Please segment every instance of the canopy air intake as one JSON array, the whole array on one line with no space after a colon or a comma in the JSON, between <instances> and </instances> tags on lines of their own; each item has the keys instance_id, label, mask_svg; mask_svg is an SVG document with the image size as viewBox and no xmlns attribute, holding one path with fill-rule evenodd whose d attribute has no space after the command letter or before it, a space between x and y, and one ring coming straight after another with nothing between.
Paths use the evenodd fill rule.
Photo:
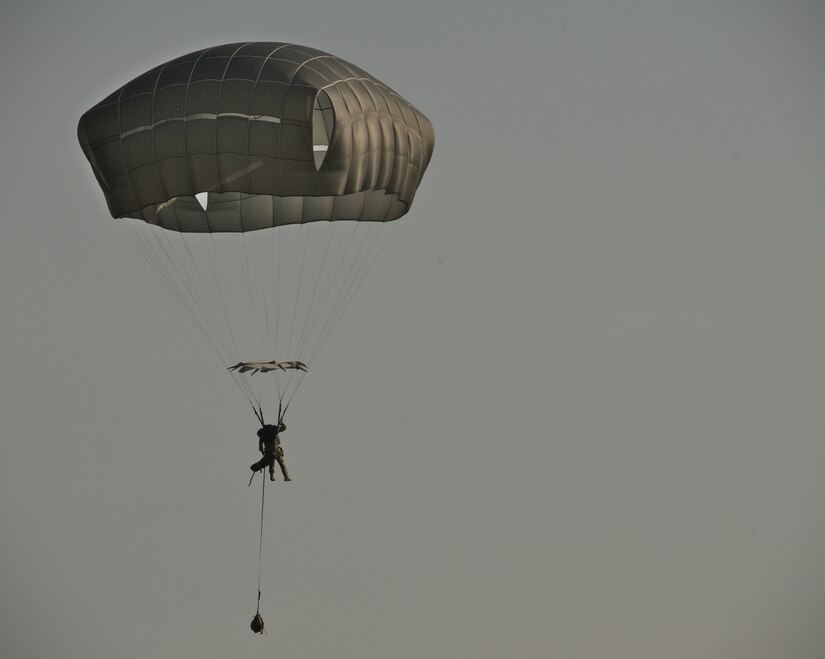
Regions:
<instances>
[{"instance_id":1,"label":"canopy air intake","mask_svg":"<svg viewBox=\"0 0 825 659\"><path fill-rule=\"evenodd\" d=\"M313 153L316 170L320 170L329 149L330 140L333 134L334 122L334 111L328 95L323 90L318 93L316 99L313 114Z\"/></svg>"}]
</instances>

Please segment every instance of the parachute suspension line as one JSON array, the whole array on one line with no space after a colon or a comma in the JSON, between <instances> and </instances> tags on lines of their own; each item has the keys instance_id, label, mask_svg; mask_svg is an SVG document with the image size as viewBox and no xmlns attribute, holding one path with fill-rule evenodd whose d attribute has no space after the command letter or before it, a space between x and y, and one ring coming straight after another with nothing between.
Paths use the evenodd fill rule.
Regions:
<instances>
[{"instance_id":1,"label":"parachute suspension line","mask_svg":"<svg viewBox=\"0 0 825 659\"><path fill-rule=\"evenodd\" d=\"M297 284L294 290L294 302L292 310L292 317L286 345L286 349L289 354L296 354L290 359L300 359L295 350L293 339L295 321L295 317L298 313L298 307L303 286L304 270L309 247L310 227L302 222L296 235L295 254L300 254L301 258L300 263L297 267ZM288 393L288 392L293 373L288 371L284 380L282 391L279 391L279 407ZM301 249L301 241L303 240L303 249Z\"/></svg>"},{"instance_id":2,"label":"parachute suspension line","mask_svg":"<svg viewBox=\"0 0 825 659\"><path fill-rule=\"evenodd\" d=\"M156 253L164 256L166 261L170 266L174 276L170 275L170 279L174 281L176 279L182 283L184 290L195 305L195 321L199 326L206 325L211 329L218 343L220 343L218 355L219 361L224 356L220 354L221 347L225 352L229 348L222 333L209 312L208 307L192 274L202 281L203 277L192 256L185 239L182 235L176 233L176 238L184 248L188 256L191 267L191 272L187 267L183 256L173 243L172 233L162 229L156 230L150 230L150 236L154 237L157 246Z\"/></svg>"},{"instance_id":3,"label":"parachute suspension line","mask_svg":"<svg viewBox=\"0 0 825 659\"><path fill-rule=\"evenodd\" d=\"M213 278L223 312L225 324L223 332L215 318L206 304L201 304L203 318L223 344L224 353L217 356L224 366L228 365L237 353L236 344L229 316L226 307L225 295L218 276L220 265L218 253L215 249L215 234L209 233L209 239L201 242L205 242L206 252L209 256L211 266L210 270ZM179 240L185 251L192 269L199 279L203 291L210 289L208 282L198 266L198 262L192 253L189 239L179 234ZM246 380L233 376L233 380L250 403L260 402ZM197 294L198 286L193 284L192 288ZM184 263L183 258L179 256L180 263ZM171 238L169 240L171 246Z\"/></svg>"},{"instance_id":4,"label":"parachute suspension line","mask_svg":"<svg viewBox=\"0 0 825 659\"><path fill-rule=\"evenodd\" d=\"M270 321L271 317L269 309L270 307L272 291L272 287L267 277L267 282L262 282L262 286L264 289L264 297L267 307L266 318L267 344L271 344L272 331ZM278 232L274 227L270 231L271 235L270 246L268 254L272 256L275 252L275 239ZM269 273L270 270L262 268L263 272ZM273 207L275 202L273 196Z\"/></svg>"},{"instance_id":5,"label":"parachute suspension line","mask_svg":"<svg viewBox=\"0 0 825 659\"><path fill-rule=\"evenodd\" d=\"M229 318L223 281L227 265L219 258L220 251L216 246L216 241L231 238L225 235L215 238L214 234L189 236L155 227L147 227L148 232L142 232L130 226L131 236L151 265L157 272L181 307L185 310L206 339L219 361L225 366L237 355L234 333ZM232 373L233 379L241 392L253 406L261 403L260 396L256 394L248 379ZM212 286L203 271L208 264L216 285ZM213 291L211 304L207 304L204 292ZM199 246L198 255L204 257L200 261L191 250ZM224 322L219 322L222 310ZM150 238L155 242L154 247L150 242Z\"/></svg>"},{"instance_id":6,"label":"parachute suspension line","mask_svg":"<svg viewBox=\"0 0 825 659\"><path fill-rule=\"evenodd\" d=\"M260 231L191 235L123 219L129 237L180 306L195 324L220 362L225 366L250 355L294 359L309 363L314 362L396 228L393 223L345 221L317 222L268 229L270 236L261 235ZM303 381L303 372L289 370L256 377L231 372L235 384L253 408L261 408L276 395L281 403L290 403ZM248 322L232 324L246 314ZM245 351L242 356L237 350L242 344Z\"/></svg>"},{"instance_id":7,"label":"parachute suspension line","mask_svg":"<svg viewBox=\"0 0 825 659\"><path fill-rule=\"evenodd\" d=\"M315 228L301 224L300 232L304 239L304 244L298 276L298 282L292 314L288 343L290 355L294 355L294 359L301 359L301 341L295 342L295 329L296 321L301 314L303 320L299 324L299 335L303 336L307 330L310 313L323 269L324 260L322 256L322 268L314 267L315 273L314 277L310 274L305 275L308 254L310 250L310 242ZM299 380L303 379L303 373L296 371L286 372L283 394L278 397L281 403L288 394L291 400L290 390L295 377ZM308 306L305 302L304 307L299 314L299 305L302 301L302 290L306 290L309 282L304 286L305 279L313 280ZM332 234L330 229L324 251L325 256L329 246ZM303 297L307 298L306 292Z\"/></svg>"},{"instance_id":8,"label":"parachute suspension line","mask_svg":"<svg viewBox=\"0 0 825 659\"><path fill-rule=\"evenodd\" d=\"M353 284L357 281L358 274L365 264L369 262L367 258L371 249L375 244L375 239L367 250L362 260L360 260L362 251L369 237L370 232L374 225L369 224L363 232L363 236L342 283L339 293L334 302L333 308L322 329L321 337L329 334L329 328L333 327L338 318L342 315L343 311L346 307L346 304L351 298L350 292L354 293Z\"/></svg>"},{"instance_id":9,"label":"parachute suspension line","mask_svg":"<svg viewBox=\"0 0 825 659\"><path fill-rule=\"evenodd\" d=\"M372 225L367 223L355 223L352 228L352 235L347 244L346 251L341 265L345 267L342 276L340 268L335 277L338 284L321 330L323 336L324 330L335 316L335 310L339 308L341 302L345 297L349 280L361 257L364 245Z\"/></svg>"},{"instance_id":10,"label":"parachute suspension line","mask_svg":"<svg viewBox=\"0 0 825 659\"><path fill-rule=\"evenodd\" d=\"M253 242L247 239L247 234L236 236L236 245L240 244L243 250L248 296L252 307L255 320L255 327L257 331L256 337L259 344L264 344L267 334L266 328L267 320L267 306L263 288L258 273L262 271L259 256L259 252Z\"/></svg>"},{"instance_id":11,"label":"parachute suspension line","mask_svg":"<svg viewBox=\"0 0 825 659\"><path fill-rule=\"evenodd\" d=\"M183 256L175 247L171 233L161 228L151 226L139 231L130 220L122 220L122 224L132 242L168 290L179 307L183 309L205 339L219 362L224 363L231 352L223 334L217 326L213 317L209 312L197 285L193 279L193 273L203 282L204 278L189 250L187 250L192 267L192 271L186 268ZM254 397L248 389L247 383L233 377L242 393L252 402ZM178 234L177 239L185 246L187 241Z\"/></svg>"},{"instance_id":12,"label":"parachute suspension line","mask_svg":"<svg viewBox=\"0 0 825 659\"><path fill-rule=\"evenodd\" d=\"M243 261L245 265L245 280L248 297L254 315L257 345L254 349L254 355L261 355L260 359L279 359L278 355L270 355L271 346L270 311L269 293L272 288L269 275L272 269L271 256L267 260L264 255L268 241L257 239L258 230L251 232L236 234L236 250L240 259L240 250L238 243L243 247ZM275 228L268 229L272 234L276 233ZM247 359L251 357L237 356ZM269 254L273 253L270 249Z\"/></svg>"},{"instance_id":13,"label":"parachute suspension line","mask_svg":"<svg viewBox=\"0 0 825 659\"><path fill-rule=\"evenodd\" d=\"M349 234L336 241L331 260L325 257L323 261L325 267L327 262L331 264L321 287L322 292L317 305L307 311L307 318L295 352L303 360L306 349L314 353L306 358L312 363L324 340L331 320L337 315L336 310L340 308L341 301L346 297L350 275L357 266L368 230L366 223L350 222L333 222L331 231L335 231L336 225L342 225L342 230ZM299 376L287 399L287 404L291 401L303 381ZM319 330L316 330L323 314L324 318ZM319 272L319 280L322 278L324 267ZM362 236L359 243L358 236L360 232ZM338 276L344 271L344 277ZM298 374L290 374L293 378Z\"/></svg>"},{"instance_id":14,"label":"parachute suspension line","mask_svg":"<svg viewBox=\"0 0 825 659\"><path fill-rule=\"evenodd\" d=\"M261 240L254 240L244 237L244 248L251 250L253 257L251 275L251 288L256 286L255 293L256 299L261 301L263 321L259 325L259 331L258 336L259 346L255 354L265 355L265 359L280 359L278 354L269 354L272 350L272 316L274 308L272 304L272 292L274 280L273 274L275 269L273 262L275 234L279 231L273 227L268 230L271 235L269 239L264 235ZM269 383L268 390L277 390L276 384Z\"/></svg>"},{"instance_id":15,"label":"parachute suspension line","mask_svg":"<svg viewBox=\"0 0 825 659\"><path fill-rule=\"evenodd\" d=\"M349 233L340 243L343 247L340 254L335 255L336 268L330 276L330 280L314 313L313 326L324 317L321 323L321 334L338 302L345 280L341 273L351 267L358 254L358 250L352 251L359 231L359 223L351 222L342 229ZM301 350L307 349L317 342L318 333L313 337L308 333L302 339Z\"/></svg>"},{"instance_id":16,"label":"parachute suspension line","mask_svg":"<svg viewBox=\"0 0 825 659\"><path fill-rule=\"evenodd\" d=\"M210 232L207 244L207 251L210 257L212 265L211 271L213 276L214 283L218 293L230 342L233 350L233 354L237 354L237 347L232 330L232 326L226 306L226 302L217 272L219 271L216 265L220 262L215 247L215 234ZM231 361L223 365L228 366L231 362Z\"/></svg>"},{"instance_id":17,"label":"parachute suspension line","mask_svg":"<svg viewBox=\"0 0 825 659\"><path fill-rule=\"evenodd\" d=\"M329 308L326 303L338 280L338 275L347 259L357 228L352 231L347 240L340 240L336 245L335 254L333 255L334 271L328 276L328 280L323 287L324 291L315 309L311 311L308 318L305 323L306 331L303 333L302 340L298 347L297 353L301 355L312 337L312 330L316 325L321 314L322 309Z\"/></svg>"},{"instance_id":18,"label":"parachute suspension line","mask_svg":"<svg viewBox=\"0 0 825 659\"><path fill-rule=\"evenodd\" d=\"M330 222L326 242L321 259L320 265L317 269L315 280L306 310L305 320L302 326L295 351L296 355L302 356L302 349L311 330L312 322L309 320L315 315L315 302L328 260L331 245L335 244L333 240L338 222ZM300 377L298 382L293 390L288 402L292 399L303 377ZM289 374L289 385L294 374Z\"/></svg>"},{"instance_id":19,"label":"parachute suspension line","mask_svg":"<svg viewBox=\"0 0 825 659\"><path fill-rule=\"evenodd\" d=\"M276 276L279 284L275 310L276 334L275 354L273 357L277 359L299 359L292 352L291 340L281 334L288 328L279 322L280 316L287 313L288 309L293 306L290 295L295 294L295 307L300 294L301 268L295 273L293 260L300 251L301 240L304 235L304 225L301 224L295 228L295 241L294 246L285 248L285 254L281 250L281 243L279 239L279 249ZM277 399L281 405L286 393L286 385L280 373L275 373L275 384ZM281 261L286 262L287 284L283 296L281 295L280 286ZM279 233L291 233L292 228L281 227L275 230Z\"/></svg>"},{"instance_id":20,"label":"parachute suspension line","mask_svg":"<svg viewBox=\"0 0 825 659\"><path fill-rule=\"evenodd\" d=\"M357 264L346 286L346 292L338 298L335 309L328 316L317 338L312 341L305 362L312 363L316 359L324 345L370 271L398 227L395 221L385 223L369 223L367 231L372 230L374 237L364 256L360 256L355 260ZM301 377L286 402L287 407L304 381ZM308 340L308 335L298 352L302 354ZM379 224L374 229L372 224ZM336 269L336 275L341 268Z\"/></svg>"},{"instance_id":21,"label":"parachute suspension line","mask_svg":"<svg viewBox=\"0 0 825 659\"><path fill-rule=\"evenodd\" d=\"M202 290L194 279L193 274L203 283L204 279L192 254L186 239L184 235L158 228L156 231L150 231L150 235L154 236L157 243L159 252L163 254L170 265L178 280L182 282L186 291L193 301L203 320L212 330L224 350L228 350L228 346L223 335L209 312L207 304L200 292ZM179 250L175 247L172 234L184 249L191 267L191 272L187 267L186 262ZM200 324L198 320L196 313L196 324ZM219 360L224 356L218 354Z\"/></svg>"},{"instance_id":22,"label":"parachute suspension line","mask_svg":"<svg viewBox=\"0 0 825 659\"><path fill-rule=\"evenodd\" d=\"M153 249L147 238L141 235L129 220L121 220L122 224L131 240L167 288L175 301L194 321L195 313L189 305L184 294L174 280L161 258L162 246L157 247L157 251ZM167 262L172 266L172 259ZM198 301L193 298L194 303ZM213 349L218 349L213 345Z\"/></svg>"},{"instance_id":23,"label":"parachute suspension line","mask_svg":"<svg viewBox=\"0 0 825 659\"><path fill-rule=\"evenodd\" d=\"M378 228L373 244L369 247L367 256L360 265L360 269L350 284L350 290L332 319L328 323L325 335L320 338L318 346L312 356L313 360L317 355L348 306L389 241L399 224L392 222L388 228L383 222Z\"/></svg>"},{"instance_id":24,"label":"parachute suspension line","mask_svg":"<svg viewBox=\"0 0 825 659\"><path fill-rule=\"evenodd\" d=\"M217 248L216 242L220 240L231 240L229 236L220 233L217 238L215 233L209 232L205 244L211 267L208 269L211 271L214 284L213 288L217 293L225 324L225 333L228 338L228 343L225 338L223 343L227 344L227 350L222 359L223 364L226 368L238 355L237 345L233 331L226 302L226 298L221 281L224 277L218 275L226 269L219 256L222 251ZM246 379L238 376L233 373L232 377L236 384L244 395L253 406L257 403L260 407L260 400ZM183 240L191 263L200 276L196 261L192 256L187 241ZM201 275L201 281L205 290L209 288L207 280ZM212 319L213 326L217 326L216 320ZM223 334L218 330L218 334Z\"/></svg>"},{"instance_id":25,"label":"parachute suspension line","mask_svg":"<svg viewBox=\"0 0 825 659\"><path fill-rule=\"evenodd\" d=\"M298 276L298 284L295 296L295 304L293 310L288 343L291 352L293 345L293 340L295 321L298 311L298 303L300 298L300 294L303 282L304 271L309 243L308 231L305 231L305 225L301 223L300 235L305 237L304 242L304 248ZM298 359L296 354L296 359Z\"/></svg>"},{"instance_id":26,"label":"parachute suspension line","mask_svg":"<svg viewBox=\"0 0 825 659\"><path fill-rule=\"evenodd\" d=\"M165 229L150 229L149 236L153 236L157 244L157 255L163 254L166 260L171 266L172 271L176 274L178 280L181 281L186 292L192 300L198 310L207 320L211 320L202 297L197 286L174 245L172 241L172 237ZM200 273L194 268L195 274L201 277ZM183 241L182 237L178 235L178 240ZM170 277L174 282L174 277Z\"/></svg>"},{"instance_id":27,"label":"parachute suspension line","mask_svg":"<svg viewBox=\"0 0 825 659\"><path fill-rule=\"evenodd\" d=\"M281 291L281 265L283 250L283 229L279 228L273 228L273 232L277 235L277 255L275 259L275 297L273 310L274 314L274 335L272 343L274 353L273 358L278 359L281 352L280 341ZM276 381L275 383L276 391L279 401L282 397L279 376L276 373Z\"/></svg>"},{"instance_id":28,"label":"parachute suspension line","mask_svg":"<svg viewBox=\"0 0 825 659\"><path fill-rule=\"evenodd\" d=\"M277 233L277 251L275 279L275 302L274 306L275 320L275 329L273 345L274 345L275 356L273 358L277 359L278 351L278 342L279 332L278 332L280 316L279 310L280 294L280 272L282 243L280 230L274 230L274 233ZM279 391L279 399L280 397L280 389Z\"/></svg>"},{"instance_id":29,"label":"parachute suspension line","mask_svg":"<svg viewBox=\"0 0 825 659\"><path fill-rule=\"evenodd\" d=\"M219 274L221 265L215 244L216 240L228 239L227 235L216 238L214 233L209 233L208 239L204 236L194 236L203 243L211 265L209 269L215 282L214 288L217 292L225 323L223 332L214 314L210 313L209 309L205 304L203 314L204 318L223 345L224 351L218 358L226 367L237 353L236 343L226 306L226 301ZM188 261L198 278L202 291L210 290L210 284L198 265L198 261L193 254L190 243L182 234L180 240L185 250ZM241 392L251 404L259 401L246 379L235 377L233 373L233 379Z\"/></svg>"},{"instance_id":30,"label":"parachute suspension line","mask_svg":"<svg viewBox=\"0 0 825 659\"><path fill-rule=\"evenodd\" d=\"M262 407L259 404L258 406L252 405L253 411L257 419L258 419L262 426L265 425Z\"/></svg>"},{"instance_id":31,"label":"parachute suspension line","mask_svg":"<svg viewBox=\"0 0 825 659\"><path fill-rule=\"evenodd\" d=\"M382 223L379 227L370 226L365 233L364 238L359 249L359 254L354 260L353 266L348 273L341 294L336 301L335 307L330 314L309 358L314 360L330 335L359 288L367 274L384 248L396 226L389 227L389 231L385 231L386 226ZM374 238L362 258L360 252L366 242L370 232L375 227ZM379 243L382 234L386 234L383 241Z\"/></svg>"},{"instance_id":32,"label":"parachute suspension line","mask_svg":"<svg viewBox=\"0 0 825 659\"><path fill-rule=\"evenodd\" d=\"M244 233L236 233L233 242L238 259L236 260L241 263L241 256L243 259L244 267L243 272L246 286L245 286L249 299L254 319L254 326L257 331L257 335L259 343L263 343L262 330L262 324L259 315L259 305L256 301L253 291L253 287L247 243ZM251 358L240 354L235 356L240 359L247 359ZM241 255L241 245L244 249Z\"/></svg>"},{"instance_id":33,"label":"parachute suspension line","mask_svg":"<svg viewBox=\"0 0 825 659\"><path fill-rule=\"evenodd\" d=\"M307 318L297 344L297 353L301 354L310 336L319 316L323 300L327 297L330 289L336 281L327 268L328 263L331 270L338 261L338 253L343 243L341 239L335 240L336 228L345 227L344 222L330 222L327 241L316 281L307 311ZM330 245L335 246L330 254Z\"/></svg>"},{"instance_id":34,"label":"parachute suspension line","mask_svg":"<svg viewBox=\"0 0 825 659\"><path fill-rule=\"evenodd\" d=\"M303 360L302 351L303 337L312 330L315 315L314 307L329 252L329 248L333 241L336 222L319 222L306 225L302 224L299 232L304 238L303 250L300 249L300 243L296 243L296 248L301 258L300 264L296 264L297 283L288 340L288 351L293 359ZM282 375L278 374L279 383L283 379L283 387L279 389L279 400L291 399L294 394L294 383L303 379L303 373L290 371ZM327 237L326 243L319 243L318 239L323 237L325 233ZM320 254L321 258L320 268L315 262ZM312 266L307 269L307 262L313 261ZM317 248L323 246L322 252ZM296 335L296 324L299 330ZM310 250L310 242L314 243Z\"/></svg>"},{"instance_id":35,"label":"parachute suspension line","mask_svg":"<svg viewBox=\"0 0 825 659\"><path fill-rule=\"evenodd\" d=\"M321 260L321 263L315 281L307 309L307 317L311 314L318 289L327 262L327 258L334 234L337 222L330 222L331 226L328 232L327 240ZM297 344L298 350L296 354L300 354L300 348L304 345L308 331L308 327L309 323L304 322Z\"/></svg>"},{"instance_id":36,"label":"parachute suspension line","mask_svg":"<svg viewBox=\"0 0 825 659\"><path fill-rule=\"evenodd\" d=\"M329 310L335 306L328 301L335 298L335 290L341 287L338 276L350 257L350 250L358 226L357 222L332 221L330 225L328 239L322 259L322 265L319 270L309 305L305 311L303 326L293 351L303 361L305 350L316 342L319 334L315 331L322 316L328 316ZM291 401L304 378L299 377L286 400ZM288 386L291 386L296 374L292 373L287 375ZM335 240L335 231L343 231L344 235ZM333 245L332 253L329 252L329 245Z\"/></svg>"},{"instance_id":37,"label":"parachute suspension line","mask_svg":"<svg viewBox=\"0 0 825 659\"><path fill-rule=\"evenodd\" d=\"M188 260L184 259L179 249L176 249L173 240L173 235L162 230L157 234L160 248L173 266L178 278L184 282L185 288L196 304L204 323L211 329L223 349L223 354L218 355L219 361L223 361L230 350L229 344L226 340L225 333L221 331L215 319L209 310L209 306L200 291L206 291L205 278L198 266L186 237L181 234L176 234L174 238L182 247ZM196 324L199 324L196 317Z\"/></svg>"},{"instance_id":38,"label":"parachute suspension line","mask_svg":"<svg viewBox=\"0 0 825 659\"><path fill-rule=\"evenodd\" d=\"M263 324L261 328L261 340L263 345L269 345L269 339L271 332L269 294L271 287L267 276L257 276L259 289L256 293L263 307ZM253 251L257 259L256 272L267 275L271 269L271 263L266 263L262 253L264 247L269 241L263 240L251 243L255 248ZM275 229L270 229L269 233L275 233ZM277 360L277 356L273 355L272 358ZM245 246L250 245L246 241ZM253 283L256 278L253 275ZM269 251L270 256L273 251Z\"/></svg>"},{"instance_id":39,"label":"parachute suspension line","mask_svg":"<svg viewBox=\"0 0 825 659\"><path fill-rule=\"evenodd\" d=\"M236 351L242 344L249 355L300 360L310 364L314 362L396 228L395 223L342 221L318 222L267 229L272 234L268 237L257 231L236 234L182 234L175 231L126 219L121 221L131 241L156 273L175 301L193 321L218 359L224 366L249 357ZM289 404L302 384L304 375L299 371L288 370L257 377L231 372L235 384L254 409L261 408L276 395L281 403ZM248 322L232 325L246 315Z\"/></svg>"},{"instance_id":40,"label":"parachute suspension line","mask_svg":"<svg viewBox=\"0 0 825 659\"><path fill-rule=\"evenodd\" d=\"M305 227L303 223L296 227L294 245L288 248L285 256L282 252L280 239L279 243L278 260L276 272L278 287L275 312L276 316L276 336L275 349L276 355L289 355L287 359L299 359L298 355L294 354L291 338L292 329L300 295L303 270L308 244ZM278 399L281 404L287 394L290 377L282 378L281 373L275 373L275 386ZM289 285L282 296L280 289L281 260L287 263L288 279ZM278 322L282 313L287 313L293 306L293 317L292 324L285 326ZM295 259L301 254L300 264L296 269ZM292 231L279 228L278 233ZM301 249L302 238L304 242L304 250ZM294 305L292 299L290 295L294 295ZM289 329L289 335L285 334Z\"/></svg>"},{"instance_id":41,"label":"parachute suspension line","mask_svg":"<svg viewBox=\"0 0 825 659\"><path fill-rule=\"evenodd\" d=\"M231 238L237 256L236 263L244 263L243 273L245 286L254 319L253 327L258 346L262 347L267 345L266 337L267 333L265 325L269 325L266 313L266 296L258 296L257 299L264 298L264 318L266 322L261 322L261 311L256 300L258 292L255 288L255 281L258 280L258 284L263 292L263 286L259 277L254 277L253 266L250 262L249 252L251 248L255 255L254 244L248 237L246 233L240 232L233 234ZM252 398L261 407L262 399L260 395L256 395L255 391L246 377L233 375L247 392L247 396ZM238 358L248 358L243 355L237 354L233 356L233 361ZM253 247L248 246L252 242Z\"/></svg>"},{"instance_id":42,"label":"parachute suspension line","mask_svg":"<svg viewBox=\"0 0 825 659\"><path fill-rule=\"evenodd\" d=\"M176 302L193 321L210 346L218 359L222 361L222 347L225 352L228 347L223 342L223 338L215 326L197 289L188 278L186 271L182 270L177 258L172 256L175 250L164 244L159 236L166 230L159 228L151 227L147 230L149 236L156 232L155 239L156 245L153 247L148 236L137 230L130 220L122 220L122 224L125 228L130 239L165 286ZM212 328L213 335L209 334L204 327L204 323Z\"/></svg>"}]
</instances>

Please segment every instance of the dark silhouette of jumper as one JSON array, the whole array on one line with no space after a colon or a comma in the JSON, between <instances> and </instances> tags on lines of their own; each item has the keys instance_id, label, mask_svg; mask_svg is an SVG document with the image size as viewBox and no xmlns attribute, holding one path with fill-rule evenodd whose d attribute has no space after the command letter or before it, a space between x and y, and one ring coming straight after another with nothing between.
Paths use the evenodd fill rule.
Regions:
<instances>
[{"instance_id":1,"label":"dark silhouette of jumper","mask_svg":"<svg viewBox=\"0 0 825 659\"><path fill-rule=\"evenodd\" d=\"M268 467L270 476L270 480L275 481L275 476L274 464L277 460L285 481L291 481L287 468L284 461L284 453L280 443L280 439L279 435L286 430L286 425L281 421L277 426L266 424L257 432L259 440L259 451L264 455L259 461L251 465L250 469L254 472L262 470Z\"/></svg>"}]
</instances>

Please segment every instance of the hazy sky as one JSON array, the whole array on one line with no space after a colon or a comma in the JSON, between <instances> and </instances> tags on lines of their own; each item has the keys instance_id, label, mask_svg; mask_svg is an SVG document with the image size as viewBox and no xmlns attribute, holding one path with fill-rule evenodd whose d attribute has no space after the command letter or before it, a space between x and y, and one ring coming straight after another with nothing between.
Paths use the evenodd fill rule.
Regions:
<instances>
[{"instance_id":1,"label":"hazy sky","mask_svg":"<svg viewBox=\"0 0 825 659\"><path fill-rule=\"evenodd\" d=\"M4 0L0 51L0 655L17 658L278 657L297 658L821 659L825 654L825 93L825 5L799 0L511 0L356 0L159 2ZM415 201L293 402L284 446L294 482L268 489L262 612L270 633L260 638L248 630L256 598L259 489L245 487L256 445L254 416L196 331L109 214L76 138L76 122L86 109L139 73L178 55L216 44L248 40L287 41L331 51L387 82L430 117L436 132L435 154Z\"/></svg>"}]
</instances>

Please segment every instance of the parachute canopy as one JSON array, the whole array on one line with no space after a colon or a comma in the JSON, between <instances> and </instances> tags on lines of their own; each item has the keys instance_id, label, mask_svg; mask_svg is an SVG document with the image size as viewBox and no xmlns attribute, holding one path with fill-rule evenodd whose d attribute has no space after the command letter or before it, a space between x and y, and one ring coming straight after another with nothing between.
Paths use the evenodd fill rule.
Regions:
<instances>
[{"instance_id":1,"label":"parachute canopy","mask_svg":"<svg viewBox=\"0 0 825 659\"><path fill-rule=\"evenodd\" d=\"M79 141L97 177L113 217L135 218L179 232L242 232L276 226L322 220L389 221L406 214L434 149L434 133L429 120L396 92L361 69L337 57L312 48L282 43L235 43L204 49L155 67L109 95L82 116L78 128Z\"/></svg>"},{"instance_id":2,"label":"parachute canopy","mask_svg":"<svg viewBox=\"0 0 825 659\"><path fill-rule=\"evenodd\" d=\"M119 218L134 242L182 308L193 319L220 360L252 404L260 412L265 381L273 382L278 402L287 404L386 241L382 230L408 211L433 151L434 135L430 120L389 87L356 66L320 50L292 44L252 42L221 45L185 55L154 68L115 91L82 115L77 134L114 218Z\"/></svg>"}]
</instances>

